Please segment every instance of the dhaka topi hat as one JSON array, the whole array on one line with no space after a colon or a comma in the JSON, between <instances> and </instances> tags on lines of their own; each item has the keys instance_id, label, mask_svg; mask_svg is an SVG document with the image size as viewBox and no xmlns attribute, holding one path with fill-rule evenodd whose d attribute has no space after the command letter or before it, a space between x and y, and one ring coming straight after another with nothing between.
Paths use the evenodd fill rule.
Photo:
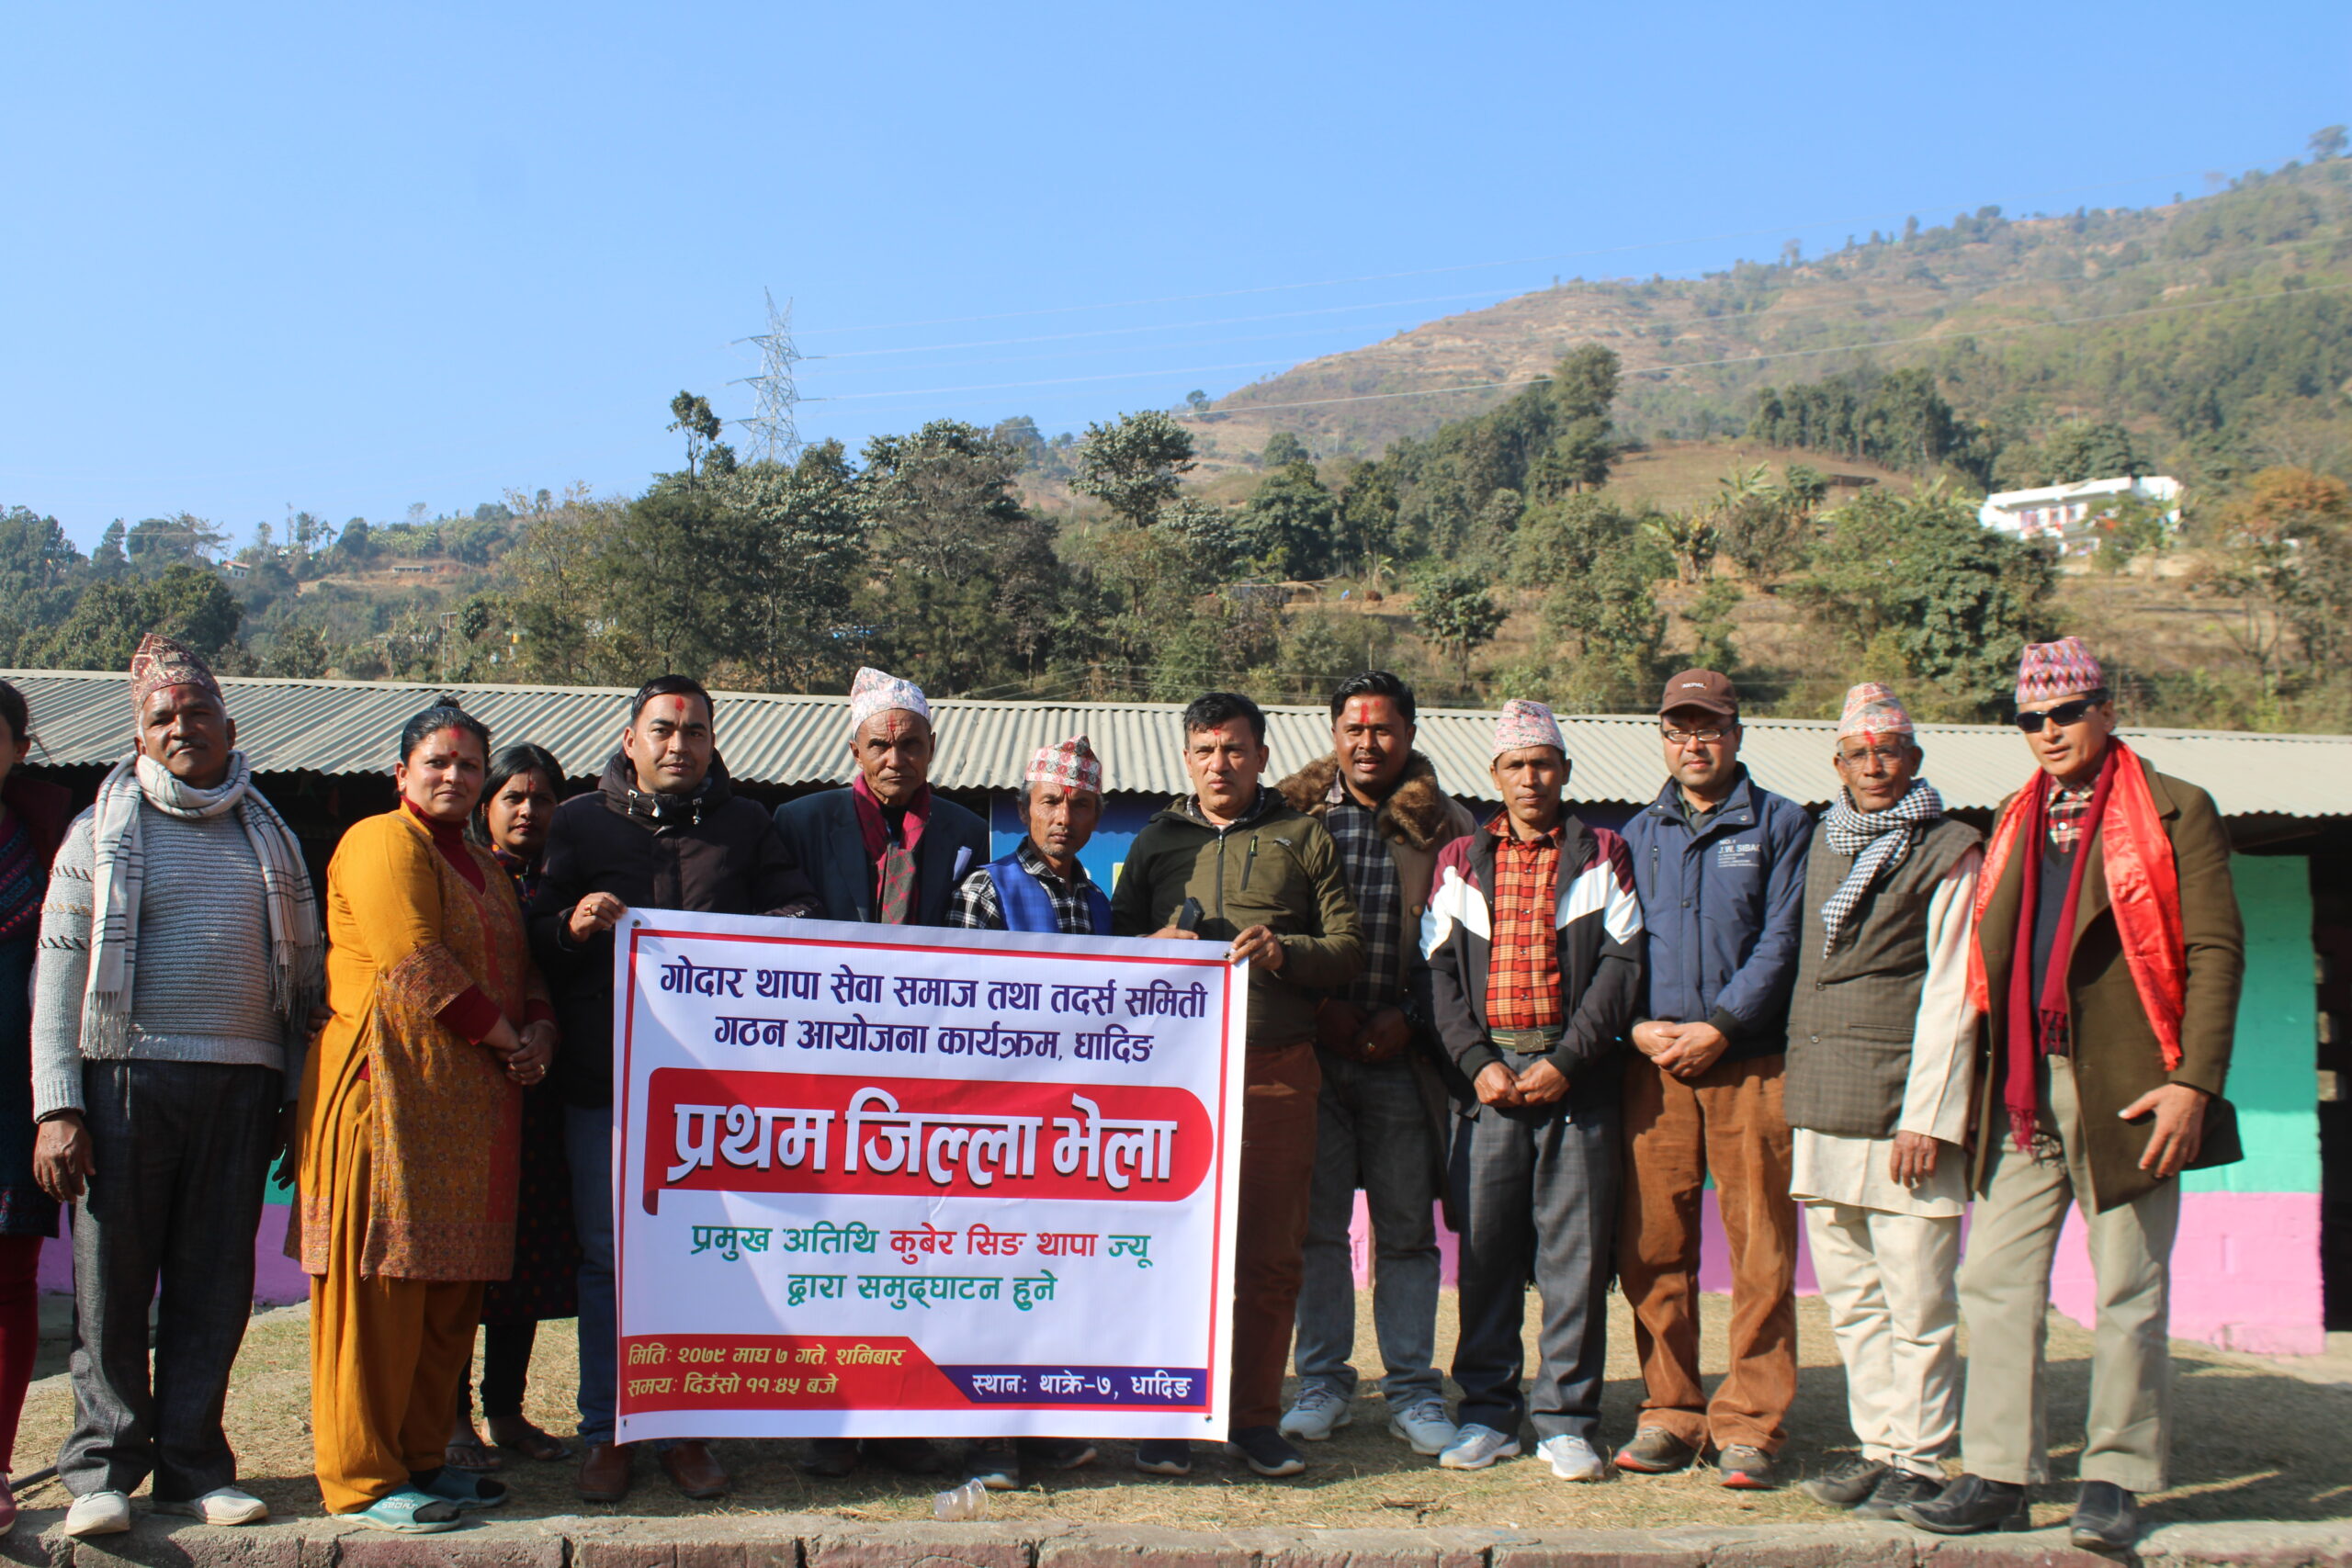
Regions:
<instances>
[{"instance_id":1,"label":"dhaka topi hat","mask_svg":"<svg viewBox=\"0 0 2352 1568\"><path fill-rule=\"evenodd\" d=\"M2068 695L2085 694L2104 689L2107 682L2098 660L2079 638L2069 636L2053 642L2027 645L2021 659L2015 697L2018 708Z\"/></svg>"},{"instance_id":2,"label":"dhaka topi hat","mask_svg":"<svg viewBox=\"0 0 2352 1568\"><path fill-rule=\"evenodd\" d=\"M1101 794L1103 769L1087 737L1081 734L1039 749L1031 758L1024 773L1024 784L1045 784Z\"/></svg>"},{"instance_id":3,"label":"dhaka topi hat","mask_svg":"<svg viewBox=\"0 0 2352 1568\"><path fill-rule=\"evenodd\" d=\"M209 692L217 702L223 702L220 685L205 661L193 650L175 639L152 632L144 636L130 663L130 693L134 709L142 710L148 698L157 690L175 685L196 685Z\"/></svg>"},{"instance_id":4,"label":"dhaka topi hat","mask_svg":"<svg viewBox=\"0 0 2352 1568\"><path fill-rule=\"evenodd\" d=\"M1914 725L1903 704L1888 687L1876 682L1854 685L1847 693L1837 735L1838 739L1896 736L1910 738L1914 733Z\"/></svg>"},{"instance_id":5,"label":"dhaka topi hat","mask_svg":"<svg viewBox=\"0 0 2352 1568\"><path fill-rule=\"evenodd\" d=\"M857 671L851 691L851 717L854 731L877 713L897 709L921 716L928 725L932 717L923 693L912 682L867 666Z\"/></svg>"},{"instance_id":6,"label":"dhaka topi hat","mask_svg":"<svg viewBox=\"0 0 2352 1568\"><path fill-rule=\"evenodd\" d=\"M1505 703L1497 720L1492 752L1496 757L1525 747L1547 745L1566 755L1565 740L1553 712L1543 703L1523 699L1512 699Z\"/></svg>"}]
</instances>

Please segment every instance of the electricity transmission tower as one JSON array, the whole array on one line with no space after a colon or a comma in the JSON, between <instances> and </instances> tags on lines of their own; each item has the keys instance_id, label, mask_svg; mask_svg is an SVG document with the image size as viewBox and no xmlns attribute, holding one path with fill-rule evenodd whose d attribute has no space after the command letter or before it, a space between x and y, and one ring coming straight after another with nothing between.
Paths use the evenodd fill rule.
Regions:
<instances>
[{"instance_id":1,"label":"electricity transmission tower","mask_svg":"<svg viewBox=\"0 0 2352 1568\"><path fill-rule=\"evenodd\" d=\"M765 291L768 330L765 333L734 341L759 344L763 367L758 376L741 378L730 384L748 384L756 389L756 412L752 418L737 422L759 434L759 457L768 461L788 463L796 458L802 446L797 434L796 410L799 400L792 367L803 358L795 346L791 328L791 299L779 312L771 291Z\"/></svg>"}]
</instances>

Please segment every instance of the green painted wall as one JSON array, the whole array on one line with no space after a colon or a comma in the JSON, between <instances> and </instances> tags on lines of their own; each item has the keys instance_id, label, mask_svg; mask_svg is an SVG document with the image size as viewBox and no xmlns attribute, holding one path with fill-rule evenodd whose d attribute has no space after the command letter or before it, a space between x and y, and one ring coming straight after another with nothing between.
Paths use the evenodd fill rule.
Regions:
<instances>
[{"instance_id":1,"label":"green painted wall","mask_svg":"<svg viewBox=\"0 0 2352 1568\"><path fill-rule=\"evenodd\" d=\"M2236 1166L2187 1174L2186 1190L2317 1193L2320 1184L2315 1066L2316 995L2308 862L2303 856L2233 856L2233 874L2246 931L2246 969L2228 1093L2238 1109L2247 1158Z\"/></svg>"}]
</instances>

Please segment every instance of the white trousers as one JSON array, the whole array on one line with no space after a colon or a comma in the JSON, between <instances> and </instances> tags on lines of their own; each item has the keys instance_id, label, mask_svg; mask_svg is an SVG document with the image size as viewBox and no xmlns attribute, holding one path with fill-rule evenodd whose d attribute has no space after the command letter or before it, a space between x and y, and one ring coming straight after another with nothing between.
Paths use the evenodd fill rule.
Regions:
<instances>
[{"instance_id":1,"label":"white trousers","mask_svg":"<svg viewBox=\"0 0 2352 1568\"><path fill-rule=\"evenodd\" d=\"M1812 1261L1848 1380L1849 1419L1865 1458L1941 1480L1940 1460L1951 1450L1958 1429L1960 1371L1956 1276L1961 1235L1960 1217L1924 1217L1829 1202L1804 1204Z\"/></svg>"}]
</instances>

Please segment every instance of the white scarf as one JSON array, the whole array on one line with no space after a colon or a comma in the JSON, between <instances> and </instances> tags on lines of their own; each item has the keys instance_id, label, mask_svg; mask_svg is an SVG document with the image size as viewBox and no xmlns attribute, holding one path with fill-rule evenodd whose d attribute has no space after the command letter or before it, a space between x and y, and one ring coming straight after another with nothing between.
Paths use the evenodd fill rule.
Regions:
<instances>
[{"instance_id":1,"label":"white scarf","mask_svg":"<svg viewBox=\"0 0 2352 1568\"><path fill-rule=\"evenodd\" d=\"M141 803L182 819L202 819L235 810L261 870L271 954L271 1007L289 1024L303 1025L322 990L322 942L311 886L297 839L252 782L243 750L233 750L227 780L210 791L186 784L157 761L139 753L118 764L101 783L94 810L94 912L91 961L83 1017L84 1039L102 1055L118 1054L127 1038L135 985L137 934L144 876Z\"/></svg>"}]
</instances>

